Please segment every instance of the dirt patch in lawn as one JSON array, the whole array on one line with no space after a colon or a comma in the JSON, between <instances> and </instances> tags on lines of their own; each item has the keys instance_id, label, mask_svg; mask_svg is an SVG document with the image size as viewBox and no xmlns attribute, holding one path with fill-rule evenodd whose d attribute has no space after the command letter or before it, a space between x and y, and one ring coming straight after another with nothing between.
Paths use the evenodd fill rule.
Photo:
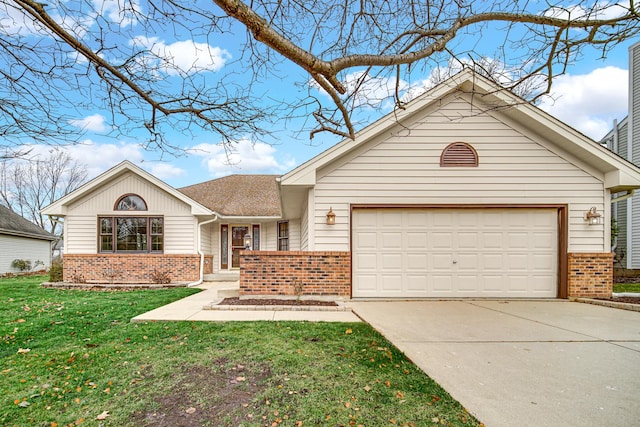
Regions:
<instances>
[{"instance_id":1,"label":"dirt patch in lawn","mask_svg":"<svg viewBox=\"0 0 640 427\"><path fill-rule=\"evenodd\" d=\"M221 420L225 418L224 425L240 425L252 417L257 404L252 400L262 389L263 384L271 375L270 369L265 367L246 369L244 365L227 366L226 362L221 360L213 366L190 366L182 368L176 375L180 378L169 392L155 397L153 408L133 415L132 425L160 427L195 427L220 425Z\"/></svg>"},{"instance_id":2,"label":"dirt patch in lawn","mask_svg":"<svg viewBox=\"0 0 640 427\"><path fill-rule=\"evenodd\" d=\"M220 305L251 305L274 306L319 306L336 307L339 305L333 301L285 299L279 299L275 298L271 299L264 299L260 298L250 299L241 299L237 297L226 298L218 304Z\"/></svg>"}]
</instances>

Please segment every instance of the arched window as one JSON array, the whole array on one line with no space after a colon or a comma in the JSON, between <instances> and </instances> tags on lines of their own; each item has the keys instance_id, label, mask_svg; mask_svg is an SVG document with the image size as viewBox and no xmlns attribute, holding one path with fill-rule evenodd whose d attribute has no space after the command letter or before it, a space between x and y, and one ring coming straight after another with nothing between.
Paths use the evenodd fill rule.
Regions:
<instances>
[{"instance_id":1,"label":"arched window","mask_svg":"<svg viewBox=\"0 0 640 427\"><path fill-rule=\"evenodd\" d=\"M121 197L117 202L113 210L122 211L147 211L147 206L144 200L140 196L133 194L128 194Z\"/></svg>"},{"instance_id":2,"label":"arched window","mask_svg":"<svg viewBox=\"0 0 640 427\"><path fill-rule=\"evenodd\" d=\"M471 145L463 142L456 142L448 145L441 154L440 163L440 167L477 167L479 163L477 152Z\"/></svg>"}]
</instances>

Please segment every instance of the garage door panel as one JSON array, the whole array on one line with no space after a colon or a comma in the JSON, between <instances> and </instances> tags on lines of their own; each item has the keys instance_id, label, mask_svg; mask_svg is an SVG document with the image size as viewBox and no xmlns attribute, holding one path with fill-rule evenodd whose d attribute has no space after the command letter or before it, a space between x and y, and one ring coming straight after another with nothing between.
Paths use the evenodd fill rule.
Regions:
<instances>
[{"instance_id":1,"label":"garage door panel","mask_svg":"<svg viewBox=\"0 0 640 427\"><path fill-rule=\"evenodd\" d=\"M406 235L406 249L414 249L423 250L428 244L428 232L414 232Z\"/></svg>"},{"instance_id":2,"label":"garage door panel","mask_svg":"<svg viewBox=\"0 0 640 427\"><path fill-rule=\"evenodd\" d=\"M402 285L403 281L402 278L402 274L385 274L380 276L380 280L382 293L389 293L393 295L402 290Z\"/></svg>"},{"instance_id":3,"label":"garage door panel","mask_svg":"<svg viewBox=\"0 0 640 427\"><path fill-rule=\"evenodd\" d=\"M451 249L453 246L453 233L449 232L432 232L429 241L429 247L435 250L442 250Z\"/></svg>"},{"instance_id":4,"label":"garage door panel","mask_svg":"<svg viewBox=\"0 0 640 427\"><path fill-rule=\"evenodd\" d=\"M406 263L406 269L408 272L419 271L428 271L428 254L424 252L420 252L418 253L407 253L405 257Z\"/></svg>"},{"instance_id":5,"label":"garage door panel","mask_svg":"<svg viewBox=\"0 0 640 427\"><path fill-rule=\"evenodd\" d=\"M405 209L383 208L353 211L353 297L555 297L557 293L558 233L557 209Z\"/></svg>"},{"instance_id":6,"label":"garage door panel","mask_svg":"<svg viewBox=\"0 0 640 427\"><path fill-rule=\"evenodd\" d=\"M417 293L427 296L428 288L428 278L427 274L407 274L406 281L407 284L406 289L408 292L414 295Z\"/></svg>"},{"instance_id":7,"label":"garage door panel","mask_svg":"<svg viewBox=\"0 0 640 427\"><path fill-rule=\"evenodd\" d=\"M382 268L384 272L395 271L403 271L403 255L399 252L394 253L383 253L379 254L380 263L379 263Z\"/></svg>"},{"instance_id":8,"label":"garage door panel","mask_svg":"<svg viewBox=\"0 0 640 427\"><path fill-rule=\"evenodd\" d=\"M359 232L354 234L354 242L355 246L359 248L360 250L367 249L377 250L377 233L373 232Z\"/></svg>"}]
</instances>

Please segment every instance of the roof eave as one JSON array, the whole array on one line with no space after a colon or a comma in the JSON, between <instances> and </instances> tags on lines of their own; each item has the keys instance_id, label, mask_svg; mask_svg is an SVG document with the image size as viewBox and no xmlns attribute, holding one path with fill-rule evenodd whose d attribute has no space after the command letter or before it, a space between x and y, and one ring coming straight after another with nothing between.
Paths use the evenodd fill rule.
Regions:
<instances>
[{"instance_id":1,"label":"roof eave","mask_svg":"<svg viewBox=\"0 0 640 427\"><path fill-rule=\"evenodd\" d=\"M10 235L20 237L24 237L33 238L41 240L45 240L52 241L57 239L57 237L52 235L46 236L48 235L43 235L32 233L24 232L13 230L4 229L0 228L0 234Z\"/></svg>"}]
</instances>

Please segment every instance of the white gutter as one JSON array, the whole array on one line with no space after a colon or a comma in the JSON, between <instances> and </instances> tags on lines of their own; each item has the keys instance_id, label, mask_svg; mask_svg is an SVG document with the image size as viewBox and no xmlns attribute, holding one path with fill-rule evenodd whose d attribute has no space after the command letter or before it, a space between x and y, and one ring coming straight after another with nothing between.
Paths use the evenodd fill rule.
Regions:
<instances>
[{"instance_id":1,"label":"white gutter","mask_svg":"<svg viewBox=\"0 0 640 427\"><path fill-rule=\"evenodd\" d=\"M201 249L201 240L202 226L213 222L217 220L219 216L215 215L213 219L202 222L198 224L197 243L197 251L200 256L199 279L198 281L187 284L187 287L194 287L199 285L203 282L204 276L204 254Z\"/></svg>"}]
</instances>

